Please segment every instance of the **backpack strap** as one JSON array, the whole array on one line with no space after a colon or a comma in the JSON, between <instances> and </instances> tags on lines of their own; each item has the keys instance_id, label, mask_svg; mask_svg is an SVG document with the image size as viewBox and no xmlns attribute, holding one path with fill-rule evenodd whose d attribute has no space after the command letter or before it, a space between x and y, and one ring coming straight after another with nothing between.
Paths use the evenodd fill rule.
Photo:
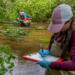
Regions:
<instances>
[{"instance_id":1,"label":"backpack strap","mask_svg":"<svg viewBox=\"0 0 75 75\"><path fill-rule=\"evenodd\" d=\"M61 58L64 58L66 52L70 41L72 34L72 33L75 29L75 28L71 30L69 32L68 30L68 35L67 36L65 45L63 49L63 51L61 55Z\"/></svg>"}]
</instances>

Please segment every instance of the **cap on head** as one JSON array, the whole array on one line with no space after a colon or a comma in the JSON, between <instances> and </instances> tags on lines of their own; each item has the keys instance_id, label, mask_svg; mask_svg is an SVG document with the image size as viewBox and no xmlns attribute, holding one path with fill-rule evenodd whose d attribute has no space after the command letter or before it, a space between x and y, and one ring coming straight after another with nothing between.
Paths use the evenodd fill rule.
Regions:
<instances>
[{"instance_id":1,"label":"cap on head","mask_svg":"<svg viewBox=\"0 0 75 75\"><path fill-rule=\"evenodd\" d=\"M72 18L73 17L73 13L70 6L66 4L62 4L58 6L54 9L54 10L52 14L51 20L52 18L52 20L48 28L49 31L55 33L59 32L61 30L65 23L66 22Z\"/></svg>"}]
</instances>

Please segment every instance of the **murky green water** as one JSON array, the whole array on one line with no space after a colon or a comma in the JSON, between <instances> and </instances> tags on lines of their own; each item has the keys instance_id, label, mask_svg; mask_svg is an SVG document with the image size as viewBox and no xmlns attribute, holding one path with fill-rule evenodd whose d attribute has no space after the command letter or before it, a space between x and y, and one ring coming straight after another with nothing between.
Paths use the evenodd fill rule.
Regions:
<instances>
[{"instance_id":1,"label":"murky green water","mask_svg":"<svg viewBox=\"0 0 75 75\"><path fill-rule=\"evenodd\" d=\"M23 59L23 56L31 53L39 52L40 48L40 43L37 41L40 39L50 39L52 35L52 33L47 30L38 30L40 29L37 30L29 29L29 32L35 34L41 34L37 36L31 36L33 35L29 36L20 36L17 38L22 37L22 39L27 39L25 40L21 40L17 41L7 40L7 38L11 38L11 37L3 35L0 35L0 45L9 45L11 48L11 52L13 52L16 57L16 60L12 62L16 63L15 64L15 67L13 69L13 73L12 71L13 75L44 75L44 70L46 69L42 68L34 62L27 60ZM24 26L23 28L29 28L33 26L38 26L36 25L41 26L45 26L47 28L49 24L45 24L39 23L41 24L31 24L31 26L27 26L27 27ZM15 25L8 24L4 24L6 26L2 28L0 28L0 32L2 30L6 30L8 27L12 27ZM42 43L43 47L43 49L46 49L48 47L49 43ZM7 73L4 75L10 75L7 70ZM22 27L20 25L16 25L16 27ZM0 24L0 26L3 25L3 24Z\"/></svg>"}]
</instances>

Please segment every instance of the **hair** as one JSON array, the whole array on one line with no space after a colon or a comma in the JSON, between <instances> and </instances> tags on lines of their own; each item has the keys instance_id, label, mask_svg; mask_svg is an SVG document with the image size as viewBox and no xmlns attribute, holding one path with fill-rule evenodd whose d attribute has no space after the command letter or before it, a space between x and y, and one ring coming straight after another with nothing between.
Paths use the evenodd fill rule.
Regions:
<instances>
[{"instance_id":1,"label":"hair","mask_svg":"<svg viewBox=\"0 0 75 75\"><path fill-rule=\"evenodd\" d=\"M22 11L18 10L17 13L21 12Z\"/></svg>"},{"instance_id":2,"label":"hair","mask_svg":"<svg viewBox=\"0 0 75 75\"><path fill-rule=\"evenodd\" d=\"M71 17L72 21L70 25L70 27L73 23L75 18L73 16L72 19ZM66 23L65 21L65 24L69 22L68 20Z\"/></svg>"}]
</instances>

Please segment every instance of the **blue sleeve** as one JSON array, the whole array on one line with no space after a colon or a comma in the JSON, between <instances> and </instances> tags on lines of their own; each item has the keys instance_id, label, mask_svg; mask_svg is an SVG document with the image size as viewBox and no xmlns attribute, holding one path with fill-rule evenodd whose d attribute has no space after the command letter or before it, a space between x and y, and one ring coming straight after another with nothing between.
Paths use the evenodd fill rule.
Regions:
<instances>
[{"instance_id":1,"label":"blue sleeve","mask_svg":"<svg viewBox=\"0 0 75 75\"><path fill-rule=\"evenodd\" d=\"M27 15L28 14L23 13L22 17L23 15L24 19Z\"/></svg>"}]
</instances>

